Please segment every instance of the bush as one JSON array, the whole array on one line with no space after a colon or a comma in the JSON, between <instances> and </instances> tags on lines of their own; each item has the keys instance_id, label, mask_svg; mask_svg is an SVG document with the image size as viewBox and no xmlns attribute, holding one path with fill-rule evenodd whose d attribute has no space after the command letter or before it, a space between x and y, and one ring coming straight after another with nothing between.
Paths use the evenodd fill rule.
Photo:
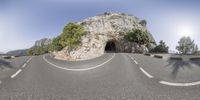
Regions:
<instances>
[{"instance_id":1,"label":"bush","mask_svg":"<svg viewBox=\"0 0 200 100\"><path fill-rule=\"evenodd\" d=\"M78 46L80 44L82 36L85 35L84 29L81 25L74 23L68 23L64 28L62 34L60 36L59 45L60 43L62 47L66 47L68 46L69 48L73 48Z\"/></svg>"},{"instance_id":2,"label":"bush","mask_svg":"<svg viewBox=\"0 0 200 100\"><path fill-rule=\"evenodd\" d=\"M48 47L48 50L51 51L59 51L63 49L63 47L60 42L61 37L59 36L55 38L54 38L52 42Z\"/></svg>"},{"instance_id":3,"label":"bush","mask_svg":"<svg viewBox=\"0 0 200 100\"><path fill-rule=\"evenodd\" d=\"M166 47L165 41L164 43L162 39L159 43L159 45L158 45L153 49L149 52L156 53L168 53L168 51L169 47L167 45Z\"/></svg>"},{"instance_id":4,"label":"bush","mask_svg":"<svg viewBox=\"0 0 200 100\"><path fill-rule=\"evenodd\" d=\"M27 55L31 56L34 55L41 55L47 53L48 53L48 47L34 47L30 48L27 52Z\"/></svg>"},{"instance_id":5,"label":"bush","mask_svg":"<svg viewBox=\"0 0 200 100\"><path fill-rule=\"evenodd\" d=\"M135 42L141 45L148 44L152 42L150 39L149 34L148 36L148 32L137 29L134 29L130 31L124 36L125 39L131 42Z\"/></svg>"}]
</instances>

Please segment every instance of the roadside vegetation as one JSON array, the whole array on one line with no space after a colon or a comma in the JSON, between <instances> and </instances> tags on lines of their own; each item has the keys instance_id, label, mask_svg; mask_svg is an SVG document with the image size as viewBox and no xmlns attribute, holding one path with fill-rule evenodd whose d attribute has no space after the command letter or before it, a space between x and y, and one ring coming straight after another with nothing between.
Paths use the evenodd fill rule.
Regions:
<instances>
[{"instance_id":1,"label":"roadside vegetation","mask_svg":"<svg viewBox=\"0 0 200 100\"><path fill-rule=\"evenodd\" d=\"M79 25L80 24L72 23L73 22L69 23L64 27L62 34L55 38L54 38L49 50L52 51L59 51L63 49L65 47L71 48L75 48L79 46L80 45L82 36L83 36L87 33L84 30L83 26Z\"/></svg>"},{"instance_id":2,"label":"roadside vegetation","mask_svg":"<svg viewBox=\"0 0 200 100\"><path fill-rule=\"evenodd\" d=\"M146 45L150 43L154 43L153 42L150 38L147 31L143 31L139 29L134 29L128 32L127 33L124 37L126 41L127 39L129 42L133 42L137 43L141 45Z\"/></svg>"},{"instance_id":3,"label":"roadside vegetation","mask_svg":"<svg viewBox=\"0 0 200 100\"><path fill-rule=\"evenodd\" d=\"M48 46L44 46L46 47L34 47L30 48L27 52L27 55L30 55L28 56L33 55L40 55L50 52L48 50Z\"/></svg>"},{"instance_id":4,"label":"roadside vegetation","mask_svg":"<svg viewBox=\"0 0 200 100\"><path fill-rule=\"evenodd\" d=\"M198 52L198 48L197 44L194 43L194 39L193 41L190 37L182 37L178 42L178 46L176 46L176 49L180 52L178 53L185 54L197 54Z\"/></svg>"},{"instance_id":5,"label":"roadside vegetation","mask_svg":"<svg viewBox=\"0 0 200 100\"><path fill-rule=\"evenodd\" d=\"M149 52L154 53L168 53L168 51L169 47L167 46L163 40L161 40L157 46Z\"/></svg>"},{"instance_id":6,"label":"roadside vegetation","mask_svg":"<svg viewBox=\"0 0 200 100\"><path fill-rule=\"evenodd\" d=\"M70 22L70 23L67 24L64 28L61 34L53 39L52 43L47 46L37 47L35 46L29 49L27 52L28 55L41 55L46 53L55 51L59 51L66 47L71 48L75 48L79 46L80 45L82 36L86 34L86 32L84 30L83 26L79 25L80 24Z\"/></svg>"}]
</instances>

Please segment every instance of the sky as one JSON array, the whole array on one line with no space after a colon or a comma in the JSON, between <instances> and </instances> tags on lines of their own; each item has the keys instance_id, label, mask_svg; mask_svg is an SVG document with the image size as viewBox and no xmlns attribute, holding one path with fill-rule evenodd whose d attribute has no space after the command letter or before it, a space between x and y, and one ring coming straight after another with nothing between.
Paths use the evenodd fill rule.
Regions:
<instances>
[{"instance_id":1,"label":"sky","mask_svg":"<svg viewBox=\"0 0 200 100\"><path fill-rule=\"evenodd\" d=\"M175 50L178 40L183 36L189 36L194 39L196 44L200 45L200 12L200 1L198 0L0 0L0 52L6 52L12 50L28 48L32 46L36 40L43 38L52 38L60 34L64 26L69 22L77 22L89 17L104 13L105 12L121 12L133 15L141 19L145 19L147 22L147 28L152 34L156 41L164 40L169 47L170 50Z\"/></svg>"}]
</instances>

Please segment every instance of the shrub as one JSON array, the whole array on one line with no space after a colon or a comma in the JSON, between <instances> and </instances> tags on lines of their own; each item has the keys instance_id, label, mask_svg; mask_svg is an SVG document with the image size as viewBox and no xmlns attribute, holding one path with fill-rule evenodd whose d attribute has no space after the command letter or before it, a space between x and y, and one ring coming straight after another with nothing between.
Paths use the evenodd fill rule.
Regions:
<instances>
[{"instance_id":1,"label":"shrub","mask_svg":"<svg viewBox=\"0 0 200 100\"><path fill-rule=\"evenodd\" d=\"M137 29L134 29L130 31L124 36L125 39L131 42L135 42L141 45L148 44L152 42L150 39L149 34L148 36L148 32Z\"/></svg>"},{"instance_id":2,"label":"shrub","mask_svg":"<svg viewBox=\"0 0 200 100\"><path fill-rule=\"evenodd\" d=\"M68 46L69 48L73 48L78 46L80 44L82 36L86 34L84 31L84 29L81 25L74 23L68 23L64 28L62 34L60 35L59 44L61 44L62 47L64 47Z\"/></svg>"},{"instance_id":3,"label":"shrub","mask_svg":"<svg viewBox=\"0 0 200 100\"><path fill-rule=\"evenodd\" d=\"M149 52L158 53L168 53L168 51L169 47L167 46L166 45L164 41L162 39L159 43L159 45L158 45L153 49Z\"/></svg>"},{"instance_id":4,"label":"shrub","mask_svg":"<svg viewBox=\"0 0 200 100\"><path fill-rule=\"evenodd\" d=\"M55 38L54 38L52 42L48 47L48 50L51 51L59 51L63 49L63 47L60 42L61 37L59 36Z\"/></svg>"}]
</instances>

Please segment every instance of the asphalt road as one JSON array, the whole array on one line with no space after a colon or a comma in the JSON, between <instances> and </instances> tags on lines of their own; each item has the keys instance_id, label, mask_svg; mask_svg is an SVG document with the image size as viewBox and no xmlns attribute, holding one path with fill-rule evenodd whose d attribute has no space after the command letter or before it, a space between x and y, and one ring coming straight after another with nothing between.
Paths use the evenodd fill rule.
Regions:
<instances>
[{"instance_id":1,"label":"asphalt road","mask_svg":"<svg viewBox=\"0 0 200 100\"><path fill-rule=\"evenodd\" d=\"M173 63L168 65L168 61L158 59L141 55L134 54L116 53L108 53L96 59L78 62L69 62L61 61L53 59L47 55L33 57L22 60L18 60L18 63L26 63L21 65L21 67L17 67L16 71L6 77L0 79L0 100L200 100L200 86L197 81L199 76L194 75L199 75L196 70L199 70L196 64L191 64L192 68L195 67L195 70L188 70L189 76L186 75L188 74L184 71L180 71L176 74L176 78L170 76L172 73L170 67L174 67ZM188 83L187 85L179 86L163 84L162 85L162 81L177 83ZM188 84L192 81L197 83L195 84ZM188 77L192 77L193 78L187 80L187 76ZM76 70L78 69L87 69L85 70ZM169 67L164 67L167 65Z\"/></svg>"}]
</instances>

